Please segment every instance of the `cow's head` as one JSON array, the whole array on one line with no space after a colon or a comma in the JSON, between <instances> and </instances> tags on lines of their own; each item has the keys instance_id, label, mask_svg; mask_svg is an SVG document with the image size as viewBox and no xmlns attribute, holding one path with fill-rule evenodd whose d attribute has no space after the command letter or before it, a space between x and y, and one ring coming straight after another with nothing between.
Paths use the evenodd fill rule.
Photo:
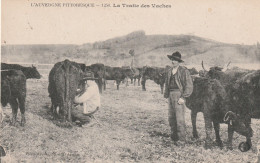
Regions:
<instances>
[{"instance_id":1,"label":"cow's head","mask_svg":"<svg viewBox=\"0 0 260 163\"><path fill-rule=\"evenodd\" d=\"M209 70L204 67L203 60L202 63L202 68L204 69L199 71L199 75L203 77L208 77L214 79L220 79L222 78L224 73L228 68L228 66L229 66L231 62L230 62L224 67L215 66L210 68Z\"/></svg>"},{"instance_id":2,"label":"cow's head","mask_svg":"<svg viewBox=\"0 0 260 163\"><path fill-rule=\"evenodd\" d=\"M29 78L33 78L40 79L42 77L35 66L32 65L32 67L27 68L23 69L25 70L23 71L27 79Z\"/></svg>"},{"instance_id":3,"label":"cow's head","mask_svg":"<svg viewBox=\"0 0 260 163\"><path fill-rule=\"evenodd\" d=\"M200 73L193 67L194 68L188 69L191 75L196 75Z\"/></svg>"},{"instance_id":4,"label":"cow's head","mask_svg":"<svg viewBox=\"0 0 260 163\"><path fill-rule=\"evenodd\" d=\"M238 114L233 113L235 112L229 111L225 114L224 118L224 122L228 123L233 129L235 131L239 134L244 136L247 137L252 137L253 135L253 131L250 125L250 122L248 122L250 118L251 117L244 117L243 115L243 117Z\"/></svg>"}]
</instances>

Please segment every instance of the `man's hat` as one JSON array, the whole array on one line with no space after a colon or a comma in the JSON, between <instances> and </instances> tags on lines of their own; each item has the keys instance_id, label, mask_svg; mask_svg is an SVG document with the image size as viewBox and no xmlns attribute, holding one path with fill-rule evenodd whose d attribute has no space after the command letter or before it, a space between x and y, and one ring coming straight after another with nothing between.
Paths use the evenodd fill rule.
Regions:
<instances>
[{"instance_id":1,"label":"man's hat","mask_svg":"<svg viewBox=\"0 0 260 163\"><path fill-rule=\"evenodd\" d=\"M90 71L84 73L84 77L81 79L85 81L86 80L95 80L99 79L94 77L94 73Z\"/></svg>"},{"instance_id":2,"label":"man's hat","mask_svg":"<svg viewBox=\"0 0 260 163\"><path fill-rule=\"evenodd\" d=\"M171 55L167 55L170 60L174 60L180 62L184 62L181 58L181 54L177 51L175 52Z\"/></svg>"}]
</instances>

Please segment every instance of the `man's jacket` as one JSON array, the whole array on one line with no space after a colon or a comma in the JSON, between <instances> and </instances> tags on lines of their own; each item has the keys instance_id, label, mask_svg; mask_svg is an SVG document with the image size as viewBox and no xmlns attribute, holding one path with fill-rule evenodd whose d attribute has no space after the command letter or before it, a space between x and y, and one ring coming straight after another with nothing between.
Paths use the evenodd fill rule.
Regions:
<instances>
[{"instance_id":1,"label":"man's jacket","mask_svg":"<svg viewBox=\"0 0 260 163\"><path fill-rule=\"evenodd\" d=\"M100 107L100 96L98 87L95 81L88 81L88 87L86 87L83 93L78 95L74 98L74 102L78 104L83 104L83 113L86 114L86 113L94 111L98 107Z\"/></svg>"},{"instance_id":2,"label":"man's jacket","mask_svg":"<svg viewBox=\"0 0 260 163\"><path fill-rule=\"evenodd\" d=\"M186 67L180 66L179 66L176 73L175 74L175 80L181 93L181 98L185 98L189 97L192 93L193 89L193 82L190 73ZM165 86L164 97L166 98L170 97L169 96L170 89L169 91L170 80L173 68L170 68L167 73L166 76L165 82Z\"/></svg>"}]
</instances>

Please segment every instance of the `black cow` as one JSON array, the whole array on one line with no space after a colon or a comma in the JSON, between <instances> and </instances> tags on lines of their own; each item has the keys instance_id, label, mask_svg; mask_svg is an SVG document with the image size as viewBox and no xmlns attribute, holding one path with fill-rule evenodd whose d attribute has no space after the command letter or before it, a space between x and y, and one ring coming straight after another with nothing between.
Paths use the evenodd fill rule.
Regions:
<instances>
[{"instance_id":1,"label":"black cow","mask_svg":"<svg viewBox=\"0 0 260 163\"><path fill-rule=\"evenodd\" d=\"M162 95L163 94L163 90L165 81L166 73L166 69L164 68L154 67L150 67L144 66L142 72L142 81L141 79L142 89L143 91L147 91L146 90L145 84L147 79L153 80L156 84L160 85L161 91Z\"/></svg>"},{"instance_id":2,"label":"black cow","mask_svg":"<svg viewBox=\"0 0 260 163\"><path fill-rule=\"evenodd\" d=\"M21 126L24 126L26 121L25 116L25 110L26 90L26 78L22 71L20 70L8 70L6 71L1 71L1 103L4 107L5 106L9 103L11 105L12 111L12 120L11 124L14 125L15 125L17 117L18 107L19 106L21 114Z\"/></svg>"},{"instance_id":3,"label":"black cow","mask_svg":"<svg viewBox=\"0 0 260 163\"><path fill-rule=\"evenodd\" d=\"M104 84L105 78L105 65L100 63L95 63L97 64L93 64L89 66L85 66L85 64L81 65L81 69L85 72L86 72L90 71L94 73L94 77L98 79L96 81L97 83L99 88L99 92L102 93L102 85Z\"/></svg>"},{"instance_id":4,"label":"black cow","mask_svg":"<svg viewBox=\"0 0 260 163\"><path fill-rule=\"evenodd\" d=\"M242 77L237 80L234 84L229 84L226 88L228 93L230 97L230 101L233 105L236 110L237 114L241 115L244 118L240 120L242 120L245 122L248 127L250 127L251 123L251 118L253 118L260 119L260 70L256 70L258 71L253 71L248 73ZM251 137L247 137L246 143L247 143L249 147L247 150L249 150L252 145L251 141Z\"/></svg>"},{"instance_id":5,"label":"black cow","mask_svg":"<svg viewBox=\"0 0 260 163\"><path fill-rule=\"evenodd\" d=\"M129 73L129 70L126 70L120 67L115 67L105 66L106 71L105 74L105 79L108 80L115 80L117 85L117 90L119 90L119 86L121 81L122 81L126 78L128 73ZM104 89L106 89L106 84L104 84ZM104 83L106 83L105 81Z\"/></svg>"},{"instance_id":6,"label":"black cow","mask_svg":"<svg viewBox=\"0 0 260 163\"><path fill-rule=\"evenodd\" d=\"M33 78L40 79L41 77L41 76L37 69L35 69L37 68L33 66L31 67L26 67L16 64L11 64L1 63L1 70L10 70L12 69L17 70L21 70L24 74L26 77L26 79Z\"/></svg>"},{"instance_id":7,"label":"black cow","mask_svg":"<svg viewBox=\"0 0 260 163\"><path fill-rule=\"evenodd\" d=\"M237 82L233 85L232 86L232 90L230 90L234 92L230 92L232 95L232 100L234 100L233 102L239 107L248 108L248 110L250 110L251 117L254 118L260 118L260 76L260 70L258 70L249 73L243 76L243 77L236 81Z\"/></svg>"},{"instance_id":8,"label":"black cow","mask_svg":"<svg viewBox=\"0 0 260 163\"><path fill-rule=\"evenodd\" d=\"M204 116L206 134L206 138L205 147L209 149L211 142L212 123L213 123L216 137L216 141L218 145L222 148L223 144L220 138L219 131L220 126L219 124L224 122L228 124L228 148L232 150L232 139L234 131L238 133L247 137L252 137L253 132L251 126L248 126L245 121L240 120L244 117L242 117L235 112L232 106L229 101L228 95L225 89L221 83L217 79L201 78L194 78L193 86L194 86L192 95L186 99L186 105L191 111L191 117L193 129L193 137L198 138L196 127L196 118L198 112L202 112Z\"/></svg>"},{"instance_id":9,"label":"black cow","mask_svg":"<svg viewBox=\"0 0 260 163\"><path fill-rule=\"evenodd\" d=\"M56 63L49 73L49 84L48 89L49 95L51 99L52 105L51 107L54 114L61 114L64 120L69 120L67 121L71 122L71 112L73 101L76 95L78 87L82 80L84 76L84 74L81 68L80 64L70 61L66 59L64 61Z\"/></svg>"},{"instance_id":10,"label":"black cow","mask_svg":"<svg viewBox=\"0 0 260 163\"><path fill-rule=\"evenodd\" d=\"M159 84L161 89L161 93L163 94L163 89L165 81L166 73L171 67L167 65L165 68L151 67L144 66L142 70L142 82L141 80L142 86L142 90L145 91L146 91L145 84L147 79L153 80L156 84ZM197 75L198 73L198 71L194 68L190 69L187 70L189 70L191 75Z\"/></svg>"},{"instance_id":11,"label":"black cow","mask_svg":"<svg viewBox=\"0 0 260 163\"><path fill-rule=\"evenodd\" d=\"M260 91L257 87L259 80L259 71L242 69L233 69L223 72L223 68L216 67L212 67L209 71L205 70L205 77L212 79L218 79L225 89L229 100L228 103L231 107L232 111L239 115L240 115L240 117L239 121L244 123L250 130L251 128L251 120L252 114L253 116L252 110L259 111L258 106L260 106L256 104L259 104L259 99L254 97L259 97L260 95L257 95L257 90ZM251 142L251 138L250 136L246 136L247 140L246 144L247 143L249 147L248 150L252 146Z\"/></svg>"}]
</instances>

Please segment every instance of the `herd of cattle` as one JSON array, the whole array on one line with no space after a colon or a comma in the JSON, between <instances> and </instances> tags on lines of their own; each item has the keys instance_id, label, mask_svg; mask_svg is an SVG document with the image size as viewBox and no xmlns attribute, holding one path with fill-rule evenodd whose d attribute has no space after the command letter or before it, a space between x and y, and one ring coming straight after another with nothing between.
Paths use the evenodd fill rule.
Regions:
<instances>
[{"instance_id":1,"label":"herd of cattle","mask_svg":"<svg viewBox=\"0 0 260 163\"><path fill-rule=\"evenodd\" d=\"M260 70L251 70L236 68L224 70L219 67L212 67L207 71L202 64L203 69L199 73L195 68L189 69L193 79L193 83L194 87L192 95L186 99L186 105L191 111L191 118L193 129L193 137L197 139L196 118L198 112L202 112L204 116L206 136L206 147L210 146L212 142L210 137L212 130L212 122L214 127L217 145L222 148L223 146L219 133L220 123L224 123L228 124L228 148L232 150L232 139L234 131L246 137L246 151L252 146L251 139L253 135L253 131L251 127L251 118L260 118ZM155 81L161 88L162 94L165 81L165 76L170 66L163 68L145 66L141 68L129 67L112 67L101 64L93 64L89 66L67 60L64 61L56 63L49 73L49 84L48 89L52 104L51 108L54 114L60 116L64 120L71 122L71 110L73 105L73 101L77 90L81 84L83 79L91 73L96 79L100 92L106 89L106 80L115 80L119 91L119 84L125 79L138 80L138 85L142 84L142 90L146 90L145 84L147 79ZM1 63L1 103L3 107L10 103L12 110L12 125L16 124L17 111L19 106L21 113L21 125L25 125L25 109L26 87L26 79L31 78L38 79L42 77L35 67L25 67L15 64L11 64Z\"/></svg>"}]
</instances>

